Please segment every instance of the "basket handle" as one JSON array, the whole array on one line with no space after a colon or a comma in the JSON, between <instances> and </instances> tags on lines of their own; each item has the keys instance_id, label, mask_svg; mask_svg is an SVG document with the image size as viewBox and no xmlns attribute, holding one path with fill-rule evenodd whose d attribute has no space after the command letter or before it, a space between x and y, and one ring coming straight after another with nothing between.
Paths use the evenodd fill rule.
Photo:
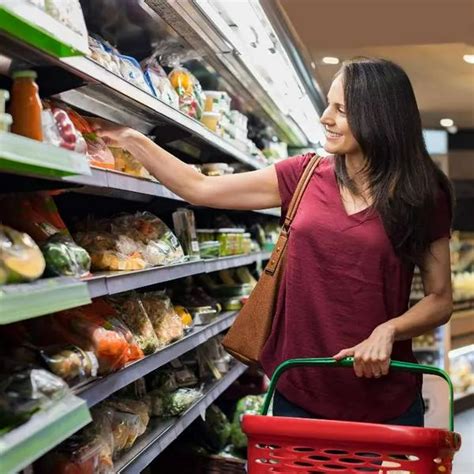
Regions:
<instances>
[{"instance_id":1,"label":"basket handle","mask_svg":"<svg viewBox=\"0 0 474 474\"><path fill-rule=\"evenodd\" d=\"M277 383L283 373L290 369L300 367L353 367L354 359L352 356L339 361L332 358L301 358L288 360L280 364L275 370L272 376L267 394L266 395L263 406L261 410L261 415L267 415L269 407L275 391ZM449 375L443 370L436 367L400 361L390 361L390 369L395 370L434 375L441 377L448 383L449 388L450 408L449 421L450 431L454 431L453 396L453 386Z\"/></svg>"}]
</instances>

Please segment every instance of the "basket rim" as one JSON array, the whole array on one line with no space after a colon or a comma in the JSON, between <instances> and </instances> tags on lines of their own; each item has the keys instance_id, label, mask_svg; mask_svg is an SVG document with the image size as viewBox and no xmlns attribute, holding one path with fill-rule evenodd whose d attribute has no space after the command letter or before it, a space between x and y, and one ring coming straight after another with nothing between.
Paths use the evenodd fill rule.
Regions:
<instances>
[{"instance_id":1,"label":"basket rim","mask_svg":"<svg viewBox=\"0 0 474 474\"><path fill-rule=\"evenodd\" d=\"M369 443L374 446L387 447L387 445L394 448L399 447L446 449L455 452L461 448L461 436L457 433L444 429L416 427L345 421L312 419L256 415L244 415L242 422L242 428L245 434L255 442L259 439L273 439L278 436L282 441L291 439L300 443L304 440L310 441L323 440L328 442L343 441L350 444Z\"/></svg>"}]
</instances>

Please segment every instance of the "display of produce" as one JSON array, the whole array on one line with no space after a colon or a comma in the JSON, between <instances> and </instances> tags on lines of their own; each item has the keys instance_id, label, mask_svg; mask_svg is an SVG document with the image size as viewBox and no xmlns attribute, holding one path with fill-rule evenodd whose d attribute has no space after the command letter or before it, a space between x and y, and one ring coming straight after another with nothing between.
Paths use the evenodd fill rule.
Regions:
<instances>
[{"instance_id":1,"label":"display of produce","mask_svg":"<svg viewBox=\"0 0 474 474\"><path fill-rule=\"evenodd\" d=\"M15 71L12 76L13 82L10 105L10 112L13 119L13 123L11 128L12 132L39 141L43 141L42 120L42 106L38 91L38 87L35 81L37 77L37 72L30 70Z\"/></svg>"},{"instance_id":2,"label":"display of produce","mask_svg":"<svg viewBox=\"0 0 474 474\"><path fill-rule=\"evenodd\" d=\"M148 212L132 214L126 214L109 219L98 220L91 218L81 223L78 227L79 231L75 235L76 241L90 253L92 262L92 269L97 270L139 270L149 267L167 265L184 261L184 252L177 238L171 231L159 218Z\"/></svg>"},{"instance_id":3,"label":"display of produce","mask_svg":"<svg viewBox=\"0 0 474 474\"><path fill-rule=\"evenodd\" d=\"M46 264L41 251L33 240L28 234L19 232L7 226L0 225L0 285L8 283L16 283L32 281L38 278L43 274Z\"/></svg>"},{"instance_id":4,"label":"display of produce","mask_svg":"<svg viewBox=\"0 0 474 474\"><path fill-rule=\"evenodd\" d=\"M230 438L232 443L236 449L245 449L247 446L247 438L241 428L241 422L245 414L259 414L263 405L264 397L263 395L248 395L240 400L237 405L232 423Z\"/></svg>"}]
</instances>

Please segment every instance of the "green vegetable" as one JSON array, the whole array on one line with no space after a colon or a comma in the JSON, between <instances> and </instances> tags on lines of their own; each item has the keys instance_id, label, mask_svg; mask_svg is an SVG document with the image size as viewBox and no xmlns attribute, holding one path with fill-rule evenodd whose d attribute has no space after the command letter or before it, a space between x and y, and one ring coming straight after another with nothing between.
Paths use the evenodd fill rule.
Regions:
<instances>
[{"instance_id":1,"label":"green vegetable","mask_svg":"<svg viewBox=\"0 0 474 474\"><path fill-rule=\"evenodd\" d=\"M165 417L171 417L179 415L185 411L196 401L202 396L202 392L195 389L181 388L173 392L169 393L162 390L156 390L148 393L150 394L152 405L152 413L154 416Z\"/></svg>"},{"instance_id":2,"label":"green vegetable","mask_svg":"<svg viewBox=\"0 0 474 474\"><path fill-rule=\"evenodd\" d=\"M232 424L230 438L233 445L238 449L243 449L247 447L247 439L241 428L241 423L242 419L245 414L258 414L263 404L264 399L264 395L250 395L241 399L237 404Z\"/></svg>"},{"instance_id":3,"label":"green vegetable","mask_svg":"<svg viewBox=\"0 0 474 474\"><path fill-rule=\"evenodd\" d=\"M215 452L222 450L227 444L229 440L231 432L231 425L225 414L215 405L211 405L206 412L206 419L205 419L203 436L205 443Z\"/></svg>"},{"instance_id":4,"label":"green vegetable","mask_svg":"<svg viewBox=\"0 0 474 474\"><path fill-rule=\"evenodd\" d=\"M82 277L88 273L90 269L91 261L90 257L86 250L79 246L70 238L58 233L49 238L47 242L42 246L42 250L46 263L46 267L48 272L53 275Z\"/></svg>"}]
</instances>

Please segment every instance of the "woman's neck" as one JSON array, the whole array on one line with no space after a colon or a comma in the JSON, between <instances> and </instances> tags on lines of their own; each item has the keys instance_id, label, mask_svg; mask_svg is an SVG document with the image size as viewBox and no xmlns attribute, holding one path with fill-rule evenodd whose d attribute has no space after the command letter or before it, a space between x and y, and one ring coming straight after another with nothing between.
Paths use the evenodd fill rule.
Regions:
<instances>
[{"instance_id":1,"label":"woman's neck","mask_svg":"<svg viewBox=\"0 0 474 474\"><path fill-rule=\"evenodd\" d=\"M366 162L365 158L361 152L357 152L359 153L347 154L345 156L345 165L347 174L350 179L354 184L356 188L362 196L367 194L367 177L364 171L364 167Z\"/></svg>"}]
</instances>

